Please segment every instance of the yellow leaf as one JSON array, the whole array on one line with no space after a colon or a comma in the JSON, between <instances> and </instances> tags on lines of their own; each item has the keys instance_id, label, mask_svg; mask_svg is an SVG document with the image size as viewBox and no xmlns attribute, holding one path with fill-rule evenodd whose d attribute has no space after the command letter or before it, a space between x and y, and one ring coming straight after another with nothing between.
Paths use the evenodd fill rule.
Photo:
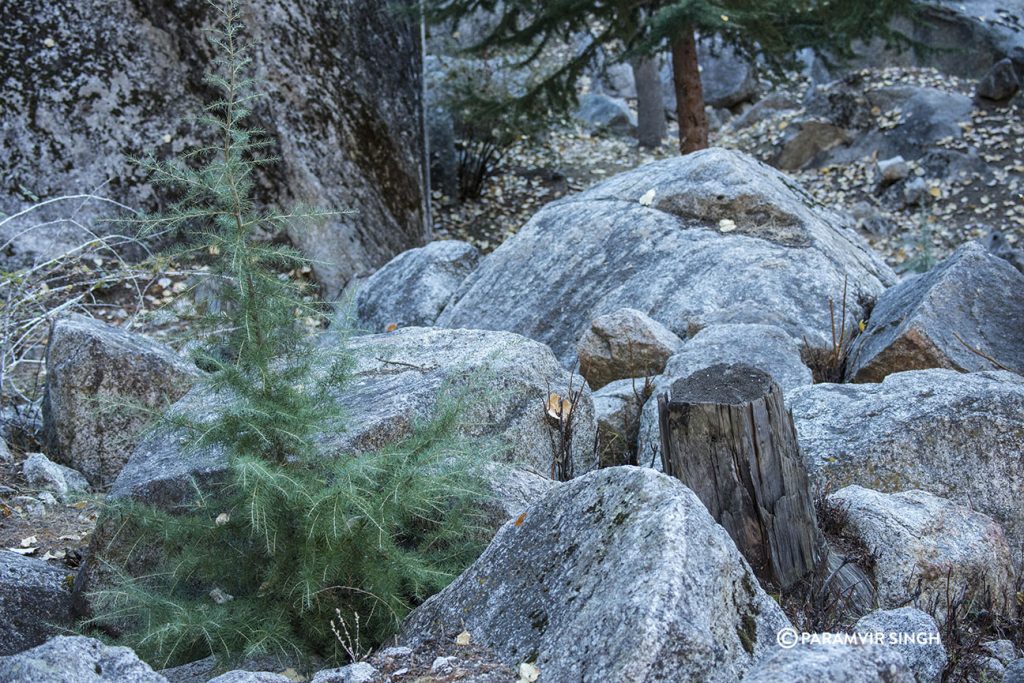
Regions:
<instances>
[{"instance_id":1,"label":"yellow leaf","mask_svg":"<svg viewBox=\"0 0 1024 683\"><path fill-rule=\"evenodd\" d=\"M858 325L860 332L864 332L866 328L866 321L862 320L860 320L858 324Z\"/></svg>"},{"instance_id":2,"label":"yellow leaf","mask_svg":"<svg viewBox=\"0 0 1024 683\"><path fill-rule=\"evenodd\" d=\"M471 641L471 634L467 631L462 631L456 638L456 645L461 646L468 646Z\"/></svg>"},{"instance_id":3,"label":"yellow leaf","mask_svg":"<svg viewBox=\"0 0 1024 683\"><path fill-rule=\"evenodd\" d=\"M524 522L528 513L524 512L517 517L514 523L514 527L521 527Z\"/></svg>"},{"instance_id":4,"label":"yellow leaf","mask_svg":"<svg viewBox=\"0 0 1024 683\"><path fill-rule=\"evenodd\" d=\"M934 186L930 188L929 193L932 197L936 198L940 198L942 194L941 190L938 186Z\"/></svg>"},{"instance_id":5,"label":"yellow leaf","mask_svg":"<svg viewBox=\"0 0 1024 683\"><path fill-rule=\"evenodd\" d=\"M729 21L729 17L728 16L723 14L720 17L723 22L727 22Z\"/></svg>"},{"instance_id":6,"label":"yellow leaf","mask_svg":"<svg viewBox=\"0 0 1024 683\"><path fill-rule=\"evenodd\" d=\"M393 332L398 329L398 324L396 323L390 323L386 328L385 332L389 333Z\"/></svg>"}]
</instances>

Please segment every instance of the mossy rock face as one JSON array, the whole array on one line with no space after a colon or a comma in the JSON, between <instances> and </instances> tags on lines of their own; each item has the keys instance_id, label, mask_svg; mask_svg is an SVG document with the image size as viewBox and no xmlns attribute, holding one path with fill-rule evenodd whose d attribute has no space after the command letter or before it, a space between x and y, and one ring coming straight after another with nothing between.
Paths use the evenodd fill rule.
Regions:
<instances>
[{"instance_id":1,"label":"mossy rock face","mask_svg":"<svg viewBox=\"0 0 1024 683\"><path fill-rule=\"evenodd\" d=\"M777 604L762 590L726 532L713 519L696 496L680 482L646 468L614 467L596 471L560 486L528 508L524 516L504 526L478 561L443 591L431 598L408 617L400 639L412 646L435 639L442 643L464 629L507 664L530 660L551 680L735 681L775 648L777 632L790 624Z\"/></svg>"},{"instance_id":2,"label":"mossy rock face","mask_svg":"<svg viewBox=\"0 0 1024 683\"><path fill-rule=\"evenodd\" d=\"M813 486L832 491L853 484L890 494L917 488L985 513L1004 526L1011 548L1020 548L1024 542L1024 500L1019 493L1024 489L1024 377L1008 372L961 373L936 369L891 374L880 384L833 385L821 384L798 389L787 395Z\"/></svg>"},{"instance_id":3,"label":"mossy rock face","mask_svg":"<svg viewBox=\"0 0 1024 683\"><path fill-rule=\"evenodd\" d=\"M252 45L253 71L265 96L256 102L252 124L268 132L271 156L280 159L258 173L258 197L263 204L309 203L339 210L360 209L291 236L315 262L317 276L334 294L355 273L384 264L393 254L418 244L423 239L422 105L420 33L384 0L271 0L244 4L242 16ZM33 200L91 191L140 209L156 210L163 200L129 159L151 153L164 160L209 142L194 121L214 95L202 80L213 54L205 30L213 24L214 12L205 0L86 0L57 3L29 0L5 7L5 63L17 65L0 84L0 123L6 134L0 142L0 212L12 214ZM15 242L14 256L52 251L81 238L81 234L38 231ZM85 221L105 215L104 205L88 204L76 214Z\"/></svg>"}]
</instances>

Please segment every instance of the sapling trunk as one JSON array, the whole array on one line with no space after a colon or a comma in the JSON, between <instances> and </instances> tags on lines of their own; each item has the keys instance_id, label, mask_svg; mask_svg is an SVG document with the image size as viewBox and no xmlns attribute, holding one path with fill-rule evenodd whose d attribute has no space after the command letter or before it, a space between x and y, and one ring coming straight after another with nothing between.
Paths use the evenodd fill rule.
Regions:
<instances>
[{"instance_id":1,"label":"sapling trunk","mask_svg":"<svg viewBox=\"0 0 1024 683\"><path fill-rule=\"evenodd\" d=\"M681 154L685 154L707 148L709 128L705 108L696 43L695 33L692 27L686 27L672 44L673 79L676 97L677 117L679 125L679 145Z\"/></svg>"}]
</instances>

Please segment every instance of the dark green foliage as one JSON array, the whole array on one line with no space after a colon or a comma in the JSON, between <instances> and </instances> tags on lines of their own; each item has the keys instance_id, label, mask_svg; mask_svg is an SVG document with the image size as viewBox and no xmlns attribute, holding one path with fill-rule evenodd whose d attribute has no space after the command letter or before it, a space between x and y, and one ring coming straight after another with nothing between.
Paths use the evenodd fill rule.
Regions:
<instances>
[{"instance_id":1,"label":"dark green foliage","mask_svg":"<svg viewBox=\"0 0 1024 683\"><path fill-rule=\"evenodd\" d=\"M394 633L408 610L448 583L481 552L487 538L480 504L479 444L453 437L461 410L457 400L448 399L439 404L435 418L416 427L409 438L375 453L320 462L302 462L283 467L254 456L235 455L226 483L212 494L198 494L186 511L173 514L135 503L122 504L110 513L121 516L121 536L145 538L166 558L159 571L99 593L103 621L128 625L129 632L122 640L154 665L169 666L214 654L227 661L268 653L302 660L312 654L339 662L347 655L329 628L338 608L350 629L358 617L366 643L376 645Z\"/></svg>"},{"instance_id":2,"label":"dark green foliage","mask_svg":"<svg viewBox=\"0 0 1024 683\"><path fill-rule=\"evenodd\" d=\"M278 273L305 263L291 247L254 242L253 237L269 228L324 215L323 211L287 215L256 209L250 198L261 144L258 132L244 127L253 83L243 76L247 66L236 1L228 0L222 10L222 29L214 36L219 74L208 79L224 96L208 108L205 120L222 141L172 164L145 163L152 173L180 193L180 199L168 213L143 219L147 232L183 231L189 240L186 250L206 257L224 305L199 322L200 362L209 372L206 389L215 413L200 420L178 413L167 416L164 427L186 430L192 449L226 452L229 466L219 483L196 487L192 502L168 511L134 501L112 502L103 521L117 528L118 542L130 546L116 584L95 592L96 625L115 626L121 640L160 668L213 655L227 661L258 655L344 660L347 653L330 628L336 613L350 625L356 623L371 647L393 633L408 610L445 585L476 557L486 541L482 520L483 479L478 470L488 449L460 436L461 394L443 393L431 419L414 426L410 437L375 453L324 458L316 446L323 436L341 430L341 408L330 396L345 378L349 360L338 348L320 346L300 321L320 313L304 303L302 291ZM147 568L144 576L130 576L140 565Z\"/></svg>"},{"instance_id":3,"label":"dark green foliage","mask_svg":"<svg viewBox=\"0 0 1024 683\"><path fill-rule=\"evenodd\" d=\"M507 56L488 59L470 60L454 59L448 60L442 74L432 74L431 87L437 91L437 100L451 113L456 140L458 192L460 201L479 197L487 180L492 176L501 160L511 147L523 137L537 133L550 123L550 118L542 112L515 106L518 98L527 90L527 79L518 77L510 71L511 59Z\"/></svg>"}]
</instances>

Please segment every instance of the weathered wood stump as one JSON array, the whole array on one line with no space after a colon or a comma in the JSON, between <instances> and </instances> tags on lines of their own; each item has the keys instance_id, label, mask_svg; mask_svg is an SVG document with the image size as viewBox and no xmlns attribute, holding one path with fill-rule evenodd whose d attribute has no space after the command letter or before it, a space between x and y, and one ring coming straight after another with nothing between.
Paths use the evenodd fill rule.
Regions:
<instances>
[{"instance_id":1,"label":"weathered wood stump","mask_svg":"<svg viewBox=\"0 0 1024 683\"><path fill-rule=\"evenodd\" d=\"M700 498L714 518L725 528L759 577L786 590L821 567L827 550L817 522L805 465L801 455L791 414L785 408L782 391L768 373L743 365L715 365L674 383L668 394L658 397L664 471L685 483Z\"/></svg>"}]
</instances>

